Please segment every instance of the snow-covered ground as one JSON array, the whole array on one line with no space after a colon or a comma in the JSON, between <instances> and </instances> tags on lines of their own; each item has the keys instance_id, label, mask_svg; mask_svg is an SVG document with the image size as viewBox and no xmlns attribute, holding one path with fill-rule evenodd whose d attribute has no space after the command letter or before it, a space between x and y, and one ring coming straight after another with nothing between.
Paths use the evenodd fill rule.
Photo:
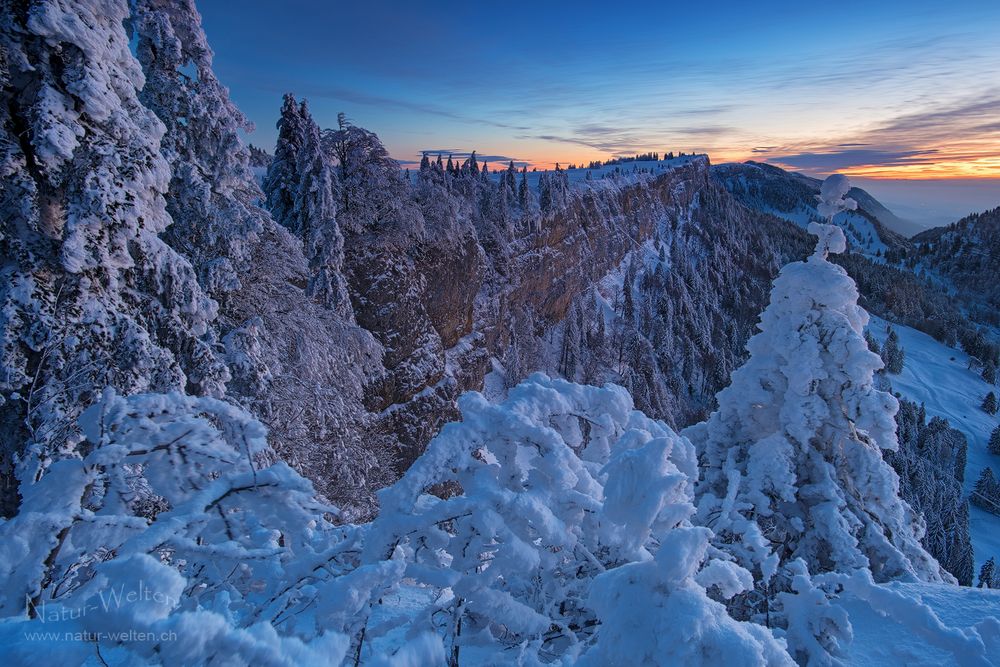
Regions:
<instances>
[{"instance_id":1,"label":"snow-covered ground","mask_svg":"<svg viewBox=\"0 0 1000 667\"><path fill-rule=\"evenodd\" d=\"M856 666L906 665L910 667L923 666L995 664L1000 650L1000 625L995 618L1000 610L1000 591L940 585L891 583L883 587L885 608L881 612L874 609L872 605L855 597L845 596L841 603L849 614L853 632L853 640L848 648L845 664ZM986 662L971 649L977 642L969 638L970 630L981 622L978 633L987 643ZM939 623L919 606L908 600L917 600L931 608ZM901 594L905 599L895 598L894 593Z\"/></svg>"},{"instance_id":2,"label":"snow-covered ground","mask_svg":"<svg viewBox=\"0 0 1000 667\"><path fill-rule=\"evenodd\" d=\"M880 263L884 261L882 257L888 249L879 236L875 226L864 216L852 211L843 211L834 217L833 222L842 228L853 247L872 260ZM801 204L790 211L781 211L774 207L763 205L759 206L760 210L793 223L803 228L807 227L809 223L822 220L815 207Z\"/></svg>"},{"instance_id":3,"label":"snow-covered ground","mask_svg":"<svg viewBox=\"0 0 1000 667\"><path fill-rule=\"evenodd\" d=\"M588 172L592 181L596 181L606 177L610 177L617 173L623 176L638 175L643 172L655 177L672 169L683 166L700 159L708 159L705 154L679 156L672 159L654 161L652 160L630 161L615 165L610 165L595 169L580 168L563 170L568 176L570 185L574 185L587 182ZM527 181L530 186L537 188L540 177L544 173L553 173L552 170L527 171ZM501 163L489 163L491 177L497 179L508 166Z\"/></svg>"},{"instance_id":4,"label":"snow-covered ground","mask_svg":"<svg viewBox=\"0 0 1000 667\"><path fill-rule=\"evenodd\" d=\"M989 454L986 447L991 432L998 422L997 417L987 414L980 407L986 393L998 389L985 382L977 372L969 368L969 357L964 352L945 346L928 335L911 328L892 323L905 353L905 364L901 374L888 376L894 391L900 393L903 398L925 405L928 416L947 418L953 427L961 431L968 440L969 446L964 486L966 493L971 491L983 468L990 465L996 472L1000 472L1000 457ZM1000 517L970 505L970 529L976 561L976 574L981 564L993 556L1000 557ZM886 337L886 321L873 316L869 325L870 332L883 344Z\"/></svg>"}]
</instances>

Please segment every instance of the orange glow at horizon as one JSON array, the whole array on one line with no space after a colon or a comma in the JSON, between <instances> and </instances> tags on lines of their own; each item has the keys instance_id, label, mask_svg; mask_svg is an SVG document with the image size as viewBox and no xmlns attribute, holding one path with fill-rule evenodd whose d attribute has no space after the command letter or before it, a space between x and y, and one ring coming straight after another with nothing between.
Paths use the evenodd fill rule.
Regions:
<instances>
[{"instance_id":1,"label":"orange glow at horizon","mask_svg":"<svg viewBox=\"0 0 1000 667\"><path fill-rule=\"evenodd\" d=\"M909 163L897 164L861 164L844 167L834 170L845 175L875 179L898 180L939 180L1000 179L1000 142L994 150L986 149L981 145L972 150L967 147L940 147ZM751 160L770 163L790 171L811 171L784 163L775 155L755 153L749 148L727 148L698 150L686 149L660 149L650 148L648 152L659 152L661 157L669 152L706 153L713 164ZM524 157L529 169L552 170L558 163L563 169L569 165L584 166L592 161L612 159L613 155L599 155L595 150L560 151L560 159ZM647 150L636 151L642 154Z\"/></svg>"}]
</instances>

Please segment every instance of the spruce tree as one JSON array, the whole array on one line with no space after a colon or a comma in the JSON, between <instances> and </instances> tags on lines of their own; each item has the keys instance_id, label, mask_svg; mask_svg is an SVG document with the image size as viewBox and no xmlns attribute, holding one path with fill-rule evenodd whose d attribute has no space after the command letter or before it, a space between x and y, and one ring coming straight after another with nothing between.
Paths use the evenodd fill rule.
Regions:
<instances>
[{"instance_id":1,"label":"spruce tree","mask_svg":"<svg viewBox=\"0 0 1000 667\"><path fill-rule=\"evenodd\" d=\"M311 275L307 287L307 294L349 320L352 314L346 283L343 276L344 240L337 218L337 193L336 172L328 162L323 150L320 129L310 115L305 100L300 107L300 116L304 137L297 158L298 183L294 193L290 227L302 240Z\"/></svg>"},{"instance_id":2,"label":"spruce tree","mask_svg":"<svg viewBox=\"0 0 1000 667\"><path fill-rule=\"evenodd\" d=\"M997 370L996 366L993 362L989 361L984 364L981 376L983 380L990 384L996 384L997 378Z\"/></svg>"},{"instance_id":3,"label":"spruce tree","mask_svg":"<svg viewBox=\"0 0 1000 667\"><path fill-rule=\"evenodd\" d=\"M294 215L296 194L301 181L299 170L299 152L305 142L306 129L299 104L291 93L286 93L283 98L283 102L277 126L279 132L274 157L264 179L263 188L266 195L266 205L277 222L295 232L296 219Z\"/></svg>"},{"instance_id":4,"label":"spruce tree","mask_svg":"<svg viewBox=\"0 0 1000 667\"><path fill-rule=\"evenodd\" d=\"M527 182L526 172L522 170L521 179L518 188L518 202L523 214L528 214L533 213L536 206L534 195Z\"/></svg>"},{"instance_id":5,"label":"spruce tree","mask_svg":"<svg viewBox=\"0 0 1000 667\"><path fill-rule=\"evenodd\" d=\"M970 502L978 507L995 514L1000 514L1000 482L997 481L991 467L986 467L982 472L974 487L970 498Z\"/></svg>"},{"instance_id":6,"label":"spruce tree","mask_svg":"<svg viewBox=\"0 0 1000 667\"><path fill-rule=\"evenodd\" d=\"M997 581L995 563L994 557L992 557L984 563L980 570L977 586L979 588L997 588Z\"/></svg>"},{"instance_id":7,"label":"spruce tree","mask_svg":"<svg viewBox=\"0 0 1000 667\"><path fill-rule=\"evenodd\" d=\"M995 393L991 391L985 397L981 406L982 410L991 415L995 415L998 409L997 400Z\"/></svg>"},{"instance_id":8,"label":"spruce tree","mask_svg":"<svg viewBox=\"0 0 1000 667\"><path fill-rule=\"evenodd\" d=\"M876 338L867 330L864 332L864 337L870 351L876 354L880 354L881 351L880 346Z\"/></svg>"},{"instance_id":9,"label":"spruce tree","mask_svg":"<svg viewBox=\"0 0 1000 667\"><path fill-rule=\"evenodd\" d=\"M892 374L897 374L901 373L904 366L905 355L904 351L900 346L897 332L893 329L889 327L889 332L884 346L881 355L887 371Z\"/></svg>"},{"instance_id":10,"label":"spruce tree","mask_svg":"<svg viewBox=\"0 0 1000 667\"><path fill-rule=\"evenodd\" d=\"M581 331L578 324L580 319L578 303L574 304L567 313L564 323L562 342L559 365L559 373L565 378L571 381L575 381L580 355L580 341Z\"/></svg>"},{"instance_id":11,"label":"spruce tree","mask_svg":"<svg viewBox=\"0 0 1000 667\"><path fill-rule=\"evenodd\" d=\"M987 447L989 453L996 455L1000 455L1000 424L992 430Z\"/></svg>"}]
</instances>

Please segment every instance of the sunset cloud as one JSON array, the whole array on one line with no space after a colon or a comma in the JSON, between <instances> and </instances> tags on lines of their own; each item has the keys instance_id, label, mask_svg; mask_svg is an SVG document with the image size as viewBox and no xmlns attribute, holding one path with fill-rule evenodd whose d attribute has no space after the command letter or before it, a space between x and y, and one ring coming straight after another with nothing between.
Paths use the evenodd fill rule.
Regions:
<instances>
[{"instance_id":1,"label":"sunset cloud","mask_svg":"<svg viewBox=\"0 0 1000 667\"><path fill-rule=\"evenodd\" d=\"M836 171L885 178L948 177L1000 178L1000 90L991 90L972 97L932 106L888 119L848 140L844 139L832 145L785 147L751 150L775 164L816 174L826 174Z\"/></svg>"}]
</instances>

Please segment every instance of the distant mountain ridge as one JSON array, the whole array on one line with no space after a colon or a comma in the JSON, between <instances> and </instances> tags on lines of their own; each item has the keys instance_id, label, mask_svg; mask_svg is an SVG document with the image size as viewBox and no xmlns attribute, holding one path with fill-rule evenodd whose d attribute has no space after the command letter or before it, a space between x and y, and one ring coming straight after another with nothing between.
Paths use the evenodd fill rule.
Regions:
<instances>
[{"instance_id":1,"label":"distant mountain ridge","mask_svg":"<svg viewBox=\"0 0 1000 667\"><path fill-rule=\"evenodd\" d=\"M713 166L713 175L735 196L748 207L768 212L803 226L812 221L822 221L816 207L821 180L763 163L749 161L742 163L727 163ZM858 211L840 213L833 221L844 229L852 246L871 256L884 256L887 252L904 251L910 247L906 237L907 225L869 193L853 186L847 195L858 203Z\"/></svg>"}]
</instances>

